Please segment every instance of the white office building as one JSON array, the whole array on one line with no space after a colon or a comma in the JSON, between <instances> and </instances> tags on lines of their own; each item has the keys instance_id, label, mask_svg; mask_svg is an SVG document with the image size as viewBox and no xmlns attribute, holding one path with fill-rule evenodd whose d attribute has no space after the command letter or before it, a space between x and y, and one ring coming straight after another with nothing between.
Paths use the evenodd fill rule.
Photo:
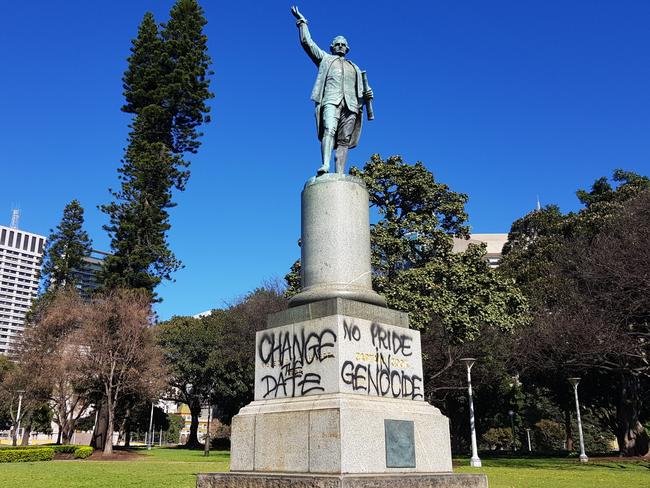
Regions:
<instances>
[{"instance_id":1,"label":"white office building","mask_svg":"<svg viewBox=\"0 0 650 488\"><path fill-rule=\"evenodd\" d=\"M453 239L453 252L457 253L464 252L470 244L486 244L486 255L485 257L491 267L494 268L498 267L502 257L502 250L508 238L508 233L493 233L491 234L471 234L469 240L456 238Z\"/></svg>"},{"instance_id":2,"label":"white office building","mask_svg":"<svg viewBox=\"0 0 650 488\"><path fill-rule=\"evenodd\" d=\"M41 264L46 238L40 235L24 231L15 227L8 227L0 225L0 354L9 355L13 349L13 345L23 333L25 325L25 317L38 293Z\"/></svg>"}]
</instances>

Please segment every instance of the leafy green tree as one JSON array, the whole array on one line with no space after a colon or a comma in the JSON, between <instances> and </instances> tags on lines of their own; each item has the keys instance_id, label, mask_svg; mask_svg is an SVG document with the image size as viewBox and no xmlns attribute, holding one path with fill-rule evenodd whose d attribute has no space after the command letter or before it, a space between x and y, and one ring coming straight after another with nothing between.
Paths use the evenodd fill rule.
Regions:
<instances>
[{"instance_id":1,"label":"leafy green tree","mask_svg":"<svg viewBox=\"0 0 650 488\"><path fill-rule=\"evenodd\" d=\"M419 267L409 268L397 274L393 280L384 286L384 293L390 307L411 313L411 323L413 327L423 330L434 324L445 329L454 342L472 341L479 338L484 327L492 327L506 332L528 323L526 299L510 280L503 279L492 270L485 259L485 250L483 246L470 245L466 252L455 254L449 254L443 259L434 259Z\"/></svg>"},{"instance_id":2,"label":"leafy green tree","mask_svg":"<svg viewBox=\"0 0 650 488\"><path fill-rule=\"evenodd\" d=\"M200 318L184 317L174 317L168 321L161 324L156 328L157 340L163 351L170 372L169 389L165 397L187 404L190 410L191 417L190 432L186 444L189 448L201 448L198 438L198 425L202 407L210 397L217 372L211 357L215 348L220 347L221 329L221 323L214 312L209 316Z\"/></svg>"},{"instance_id":3,"label":"leafy green tree","mask_svg":"<svg viewBox=\"0 0 650 488\"><path fill-rule=\"evenodd\" d=\"M286 285L287 285L284 294L286 297L288 299L300 292L301 288L301 263L300 258L293 263L290 269L289 273L286 274L284 278Z\"/></svg>"},{"instance_id":4,"label":"leafy green tree","mask_svg":"<svg viewBox=\"0 0 650 488\"><path fill-rule=\"evenodd\" d=\"M206 22L202 9L195 0L177 0L170 12L170 19L160 33L152 13L145 14L132 48L128 67L123 77L125 101L122 110L134 116L129 142L120 172L121 187L119 191L111 191L115 201L100 208L110 217L110 223L103 228L110 234L113 254L106 259L102 276L105 287L143 288L153 294L155 288L164 279L171 279L171 274L182 266L169 248L166 236L169 229L169 209L176 205L173 201L173 190L183 191L189 175L189 162L184 159L185 153L196 153L200 145L200 125L209 121L207 100L213 96L209 89L209 67L211 60L207 52L207 37L202 33Z\"/></svg>"},{"instance_id":5,"label":"leafy green tree","mask_svg":"<svg viewBox=\"0 0 650 488\"><path fill-rule=\"evenodd\" d=\"M5 430L11 429L12 423L12 419L10 411L11 398L5 388L5 382L9 374L15 367L14 363L5 356L0 354L0 429Z\"/></svg>"},{"instance_id":6,"label":"leafy green tree","mask_svg":"<svg viewBox=\"0 0 650 488\"><path fill-rule=\"evenodd\" d=\"M202 134L198 130L202 123L211 121L208 113L210 109L205 102L214 96L209 90L209 80L211 59L207 52L207 37L202 31L207 22L203 10L196 0L177 0L170 12L170 19L161 33L164 44L166 72L165 77L165 106L171 119L172 153L181 154L186 152L195 153L200 145L199 138Z\"/></svg>"},{"instance_id":7,"label":"leafy green tree","mask_svg":"<svg viewBox=\"0 0 650 488\"><path fill-rule=\"evenodd\" d=\"M82 271L85 265L84 258L90 255L92 248L92 244L87 232L83 230L84 218L84 210L77 200L72 200L64 209L61 221L51 233L48 240L43 267L43 275L45 279L45 289L53 291L62 286L75 286L75 271Z\"/></svg>"},{"instance_id":8,"label":"leafy green tree","mask_svg":"<svg viewBox=\"0 0 650 488\"><path fill-rule=\"evenodd\" d=\"M410 312L412 325L421 330L434 324L447 330L449 341L460 343L477 339L483 326L509 330L526 322L526 302L510 280L503 279L491 270L486 261L484 246L470 245L464 253L452 253L453 237L469 237L468 217L464 208L468 196L451 191L446 184L437 182L423 164L407 165L398 155L383 160L375 154L362 170L353 167L350 173L363 179L369 191L370 204L379 213L379 220L371 226L371 243L375 288L386 297L390 307Z\"/></svg>"},{"instance_id":9,"label":"leafy green tree","mask_svg":"<svg viewBox=\"0 0 650 488\"><path fill-rule=\"evenodd\" d=\"M169 414L168 417L168 428L163 432L164 436L164 441L168 444L178 444L180 441L180 433L183 428L185 424L183 417L177 414Z\"/></svg>"},{"instance_id":10,"label":"leafy green tree","mask_svg":"<svg viewBox=\"0 0 650 488\"><path fill-rule=\"evenodd\" d=\"M131 56L127 59L128 65L123 77L123 83L125 103L121 111L132 114L139 114L144 108L154 105L159 107L164 99L164 86L160 79L165 75L164 60L164 47L157 23L152 13L146 12L138 29L137 37L132 41ZM169 138L169 132L161 129L159 136Z\"/></svg>"},{"instance_id":11,"label":"leafy green tree","mask_svg":"<svg viewBox=\"0 0 650 488\"><path fill-rule=\"evenodd\" d=\"M112 237L113 254L105 260L102 275L104 286L108 288L122 287L127 288L144 289L153 294L155 287L164 279L171 279L171 274L182 265L169 248L167 241L166 234L170 227L168 209L176 205L172 201L172 187L182 188L186 175L173 162L174 158L165 148L163 143L146 143L146 128L148 109L145 114L136 120L122 168L120 168L122 187L120 192L112 192L117 201L102 207L103 211L110 215L111 223L104 227Z\"/></svg>"},{"instance_id":12,"label":"leafy green tree","mask_svg":"<svg viewBox=\"0 0 650 488\"><path fill-rule=\"evenodd\" d=\"M393 156L383 161L379 155L373 155L363 169L351 168L350 174L363 179L369 192L370 204L378 211L380 218L371 228L372 261L376 288L382 293L386 284L395 278L400 271L422 265L451 254L453 245L451 237L469 237L469 227L466 223L467 217L464 206L468 199L467 195L451 191L446 184L437 182L423 164L418 162L414 165L405 164L399 156Z\"/></svg>"},{"instance_id":13,"label":"leafy green tree","mask_svg":"<svg viewBox=\"0 0 650 488\"><path fill-rule=\"evenodd\" d=\"M255 331L265 328L267 314L286 308L286 301L278 289L260 288L245 297L239 302L223 310L214 310L210 315L201 318L175 317L157 327L158 342L163 349L171 374L169 398L187 404L191 414L190 434L185 445L191 448L201 447L197 436L199 419L202 407L209 403L217 409L217 417L227 423L238 410L252 399L254 383L254 355Z\"/></svg>"}]
</instances>

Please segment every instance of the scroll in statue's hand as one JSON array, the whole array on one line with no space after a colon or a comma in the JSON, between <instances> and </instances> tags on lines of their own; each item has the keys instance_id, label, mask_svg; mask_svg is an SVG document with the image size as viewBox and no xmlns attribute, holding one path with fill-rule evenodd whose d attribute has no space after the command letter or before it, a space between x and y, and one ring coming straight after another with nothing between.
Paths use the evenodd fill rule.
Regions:
<instances>
[{"instance_id":1,"label":"scroll in statue's hand","mask_svg":"<svg viewBox=\"0 0 650 488\"><path fill-rule=\"evenodd\" d=\"M363 98L366 100L370 100L374 98L374 94L372 89L369 89L363 92Z\"/></svg>"}]
</instances>

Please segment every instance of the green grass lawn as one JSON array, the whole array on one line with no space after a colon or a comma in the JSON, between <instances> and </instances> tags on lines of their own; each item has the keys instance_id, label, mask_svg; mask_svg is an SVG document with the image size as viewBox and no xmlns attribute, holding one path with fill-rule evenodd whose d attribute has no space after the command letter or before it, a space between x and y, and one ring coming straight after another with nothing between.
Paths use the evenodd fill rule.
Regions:
<instances>
[{"instance_id":1,"label":"green grass lawn","mask_svg":"<svg viewBox=\"0 0 650 488\"><path fill-rule=\"evenodd\" d=\"M92 460L80 461L57 461L26 463L0 463L0 486L34 488L128 488L139 487L162 488L194 488L196 484L196 474L202 472L228 471L229 453L221 451L213 452L206 458L201 451L191 451L183 449L159 449L155 448L150 451L136 450L141 455L134 459L126 461L96 461Z\"/></svg>"},{"instance_id":2,"label":"green grass lawn","mask_svg":"<svg viewBox=\"0 0 650 488\"><path fill-rule=\"evenodd\" d=\"M195 488L196 473L228 471L229 452L214 452L206 459L201 451L190 451L182 449L154 449L150 451L135 449L139 455L128 460L116 461L59 461L0 464L0 485L10 487L41 488L125 488L140 487L163 488ZM607 488L611 487L640 488L650 488L650 461L617 461L592 459L587 465L581 465L576 459L560 459L494 458L483 460L484 468L469 468L467 459L456 459L460 466L455 468L455 472L488 474L490 488Z\"/></svg>"}]
</instances>

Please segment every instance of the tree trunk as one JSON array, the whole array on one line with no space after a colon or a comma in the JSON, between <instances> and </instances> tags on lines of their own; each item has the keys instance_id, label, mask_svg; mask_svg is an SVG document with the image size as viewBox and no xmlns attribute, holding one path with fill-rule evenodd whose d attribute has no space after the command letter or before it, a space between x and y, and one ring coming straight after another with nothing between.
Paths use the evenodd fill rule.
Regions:
<instances>
[{"instance_id":1,"label":"tree trunk","mask_svg":"<svg viewBox=\"0 0 650 488\"><path fill-rule=\"evenodd\" d=\"M105 398L103 399L99 406L99 410L97 416L97 420L93 434L93 437L90 445L96 449L103 449L104 447L107 436L108 420L108 415Z\"/></svg>"},{"instance_id":2,"label":"tree trunk","mask_svg":"<svg viewBox=\"0 0 650 488\"><path fill-rule=\"evenodd\" d=\"M639 420L639 413L641 409L641 401L639 393L639 381L638 377L623 373L621 376L619 394L619 401L617 407L617 439L619 447L619 452L621 456L643 456L647 454L649 450L649 441L648 434Z\"/></svg>"},{"instance_id":3,"label":"tree trunk","mask_svg":"<svg viewBox=\"0 0 650 488\"><path fill-rule=\"evenodd\" d=\"M199 419L201 412L201 405L199 400L197 399L190 402L189 406L191 414L191 418L190 433L185 446L191 449L198 449L204 446L199 442L198 437L198 431Z\"/></svg>"},{"instance_id":4,"label":"tree trunk","mask_svg":"<svg viewBox=\"0 0 650 488\"><path fill-rule=\"evenodd\" d=\"M32 416L31 414L26 418L24 419L27 424L25 428L23 429L23 433L21 442L21 446L28 446L29 444L29 438L31 433L32 427Z\"/></svg>"},{"instance_id":5,"label":"tree trunk","mask_svg":"<svg viewBox=\"0 0 650 488\"><path fill-rule=\"evenodd\" d=\"M71 443L72 438L74 434L74 423L70 421L67 421L64 426L63 428L62 437L62 444L67 445Z\"/></svg>"},{"instance_id":6,"label":"tree trunk","mask_svg":"<svg viewBox=\"0 0 650 488\"><path fill-rule=\"evenodd\" d=\"M131 409L129 406L126 410L122 428L123 433L124 437L124 447L130 447L131 431Z\"/></svg>"},{"instance_id":7,"label":"tree trunk","mask_svg":"<svg viewBox=\"0 0 650 488\"><path fill-rule=\"evenodd\" d=\"M565 444L565 449L570 452L574 450L574 443L572 431L571 416L571 412L568 408L564 411L565 435L566 433Z\"/></svg>"},{"instance_id":8,"label":"tree trunk","mask_svg":"<svg viewBox=\"0 0 650 488\"><path fill-rule=\"evenodd\" d=\"M102 456L108 456L112 455L113 451L112 439L113 435L114 425L114 406L112 401L109 398L106 402L107 418L107 425L105 441Z\"/></svg>"},{"instance_id":9,"label":"tree trunk","mask_svg":"<svg viewBox=\"0 0 650 488\"><path fill-rule=\"evenodd\" d=\"M130 425L127 425L124 436L124 447L128 448L129 447L130 447L131 434Z\"/></svg>"},{"instance_id":10,"label":"tree trunk","mask_svg":"<svg viewBox=\"0 0 650 488\"><path fill-rule=\"evenodd\" d=\"M64 411L63 414L65 419L60 427L62 431L62 443L66 445L70 444L74 435L76 424L75 413L73 409L69 413Z\"/></svg>"}]
</instances>

